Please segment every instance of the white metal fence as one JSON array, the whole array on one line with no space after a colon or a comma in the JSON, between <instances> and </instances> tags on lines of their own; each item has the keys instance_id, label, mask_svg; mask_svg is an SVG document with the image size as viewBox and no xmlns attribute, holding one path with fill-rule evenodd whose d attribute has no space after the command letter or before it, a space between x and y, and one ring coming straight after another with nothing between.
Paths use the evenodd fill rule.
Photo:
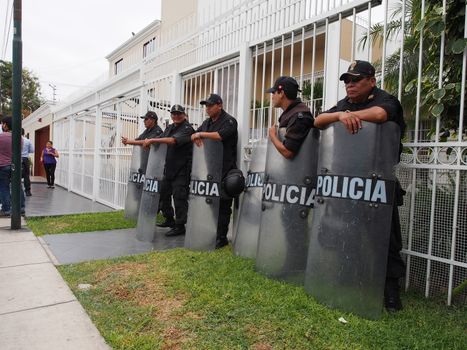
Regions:
<instances>
[{"instance_id":1,"label":"white metal fence","mask_svg":"<svg viewBox=\"0 0 467 350\"><path fill-rule=\"evenodd\" d=\"M409 125L402 159L397 173L407 193L404 204L400 209L405 254L407 261L406 287L420 289L427 297L443 295L449 305L454 300L466 301L466 289L456 294L456 288L467 281L467 142L464 123L465 113L466 50L457 53L461 67L458 85L446 80L448 68L445 63L445 46L451 43L442 29L438 39L425 43L423 35L418 35L418 43L412 49L416 57L405 57L405 46L413 43L427 10L436 11L444 18L455 1L389 1L402 9L392 17L388 1L366 1L258 0L241 3L228 14L204 25L181 41L169 43L140 65L132 68L93 92L56 109L54 127L55 143L61 153L56 182L71 190L117 208L123 207L131 149L120 144L121 136L135 137L142 129L141 119L136 118L149 110L157 111L163 127L169 120L169 107L175 103L185 104L191 123L200 125L205 116L198 102L213 92L221 94L228 112L238 119L241 151L253 146L255 140L267 136L267 127L275 123L279 115L269 104L269 96L265 92L279 75L295 75L303 90L302 97L315 112L329 108L346 95L338 76L353 59L367 59L377 63L379 73L379 85L399 97L407 108L406 118ZM426 45L440 47L435 66L437 73L437 94L443 98L442 91L456 91L454 104L458 107L448 127L442 117L427 109L424 85L433 76L425 76L424 65L428 65L426 54ZM365 24L380 22L381 40L363 47L358 42L373 31ZM401 30L393 37L387 36L391 20L401 19ZM241 159L248 159L242 151Z\"/></svg>"}]
</instances>

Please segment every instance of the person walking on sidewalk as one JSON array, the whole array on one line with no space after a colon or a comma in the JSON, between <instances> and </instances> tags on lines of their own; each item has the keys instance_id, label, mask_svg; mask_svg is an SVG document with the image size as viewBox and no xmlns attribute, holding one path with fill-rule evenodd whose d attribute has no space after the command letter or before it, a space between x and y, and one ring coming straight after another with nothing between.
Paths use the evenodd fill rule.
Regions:
<instances>
[{"instance_id":1,"label":"person walking on sidewalk","mask_svg":"<svg viewBox=\"0 0 467 350\"><path fill-rule=\"evenodd\" d=\"M55 171L57 160L55 159L59 157L58 151L53 147L53 141L47 141L46 146L42 152L40 160L44 165L48 187L49 188L55 188L54 184L55 176Z\"/></svg>"},{"instance_id":2,"label":"person walking on sidewalk","mask_svg":"<svg viewBox=\"0 0 467 350\"><path fill-rule=\"evenodd\" d=\"M11 199L10 188L12 157L12 118L7 116L2 118L1 123L2 133L0 133L0 202L2 206L2 210L0 212L0 216L11 216ZM21 208L21 213L25 214L25 199L23 190L21 186L20 196Z\"/></svg>"},{"instance_id":3,"label":"person walking on sidewalk","mask_svg":"<svg viewBox=\"0 0 467 350\"><path fill-rule=\"evenodd\" d=\"M22 176L24 183L24 188L26 196L31 196L31 192L30 171L30 165L29 154L34 153L34 147L29 139L24 136L25 132L22 127L22 141L23 143L22 148L22 152L21 156L22 158Z\"/></svg>"}]
</instances>

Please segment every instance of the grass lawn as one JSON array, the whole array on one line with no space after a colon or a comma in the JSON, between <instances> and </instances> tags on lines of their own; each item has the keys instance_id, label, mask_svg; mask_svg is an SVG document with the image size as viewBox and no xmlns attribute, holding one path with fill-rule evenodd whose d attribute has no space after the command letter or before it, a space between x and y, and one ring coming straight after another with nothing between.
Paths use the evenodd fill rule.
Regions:
<instances>
[{"instance_id":1,"label":"grass lawn","mask_svg":"<svg viewBox=\"0 0 467 350\"><path fill-rule=\"evenodd\" d=\"M254 349L258 350L277 349L467 349L467 309L466 305L449 307L413 294L403 295L404 310L396 314L384 314L380 321L371 321L322 306L306 295L303 288L290 285L266 278L255 272L253 261L234 256L227 247L214 252L194 252L182 249L151 253L111 260L60 266L59 270L106 340L115 349ZM86 291L76 288L81 283L89 283L93 287ZM342 316L347 320L347 325L337 321Z\"/></svg>"},{"instance_id":2,"label":"grass lawn","mask_svg":"<svg viewBox=\"0 0 467 350\"><path fill-rule=\"evenodd\" d=\"M32 217L26 218L27 225L33 232L37 236L41 236L47 234L54 234L80 232L85 232L118 229L131 228L136 227L136 221L124 219L124 211L114 211L110 212L95 213L83 214L77 214L60 216L38 217Z\"/></svg>"}]
</instances>

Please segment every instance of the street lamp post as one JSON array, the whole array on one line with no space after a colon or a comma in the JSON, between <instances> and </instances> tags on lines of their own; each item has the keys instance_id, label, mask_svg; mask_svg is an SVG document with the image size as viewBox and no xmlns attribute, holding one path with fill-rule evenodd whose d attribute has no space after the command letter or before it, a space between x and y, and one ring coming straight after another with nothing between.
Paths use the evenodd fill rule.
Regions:
<instances>
[{"instance_id":1,"label":"street lamp post","mask_svg":"<svg viewBox=\"0 0 467 350\"><path fill-rule=\"evenodd\" d=\"M21 31L22 9L22 0L14 0L14 25L13 48L13 53L12 57L13 63L12 86L12 165L11 188L11 197L12 201L11 214L11 229L21 229L21 205L20 201L21 179L21 125L22 121L21 114L22 86L22 42Z\"/></svg>"}]
</instances>

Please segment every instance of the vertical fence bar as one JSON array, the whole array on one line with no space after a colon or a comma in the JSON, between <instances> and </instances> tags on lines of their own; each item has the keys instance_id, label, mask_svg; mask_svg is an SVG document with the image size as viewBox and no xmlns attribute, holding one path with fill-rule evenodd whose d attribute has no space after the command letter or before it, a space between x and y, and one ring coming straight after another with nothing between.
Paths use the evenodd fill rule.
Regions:
<instances>
[{"instance_id":1,"label":"vertical fence bar","mask_svg":"<svg viewBox=\"0 0 467 350\"><path fill-rule=\"evenodd\" d=\"M300 87L303 91L303 84L304 66L304 61L305 43L305 28L302 28L301 37L301 52L300 71ZM300 93L300 97L302 94L303 93Z\"/></svg>"},{"instance_id":2,"label":"vertical fence bar","mask_svg":"<svg viewBox=\"0 0 467 350\"><path fill-rule=\"evenodd\" d=\"M117 104L117 109L116 132L116 144L114 148L115 159L115 163L114 186L114 193L113 200L112 204L116 205L118 202L118 189L119 175L121 171L120 166L120 147L118 147L121 136L121 123L122 107L122 103L120 100ZM138 147L137 145L132 147Z\"/></svg>"},{"instance_id":3,"label":"vertical fence bar","mask_svg":"<svg viewBox=\"0 0 467 350\"><path fill-rule=\"evenodd\" d=\"M257 133L256 102L257 81L258 63L258 45L255 46L254 63L254 73L253 94L253 103L252 101L253 107L253 115L252 128L253 132L252 133L252 137L257 139L259 138ZM255 132L256 133L256 137L254 137Z\"/></svg>"},{"instance_id":4,"label":"vertical fence bar","mask_svg":"<svg viewBox=\"0 0 467 350\"><path fill-rule=\"evenodd\" d=\"M337 58L337 64L336 66L339 71L340 69L340 65L341 47L341 42L342 22L342 15L343 14L339 13L338 28L338 33L336 41L338 42L338 51L336 56ZM338 102L339 98L339 92L340 88L339 84L336 84L336 99Z\"/></svg>"},{"instance_id":5,"label":"vertical fence bar","mask_svg":"<svg viewBox=\"0 0 467 350\"><path fill-rule=\"evenodd\" d=\"M291 34L290 55L290 76L293 77L293 70L294 52L294 31L292 31Z\"/></svg>"},{"instance_id":6,"label":"vertical fence bar","mask_svg":"<svg viewBox=\"0 0 467 350\"><path fill-rule=\"evenodd\" d=\"M227 68L227 84L226 89L227 101L227 105L229 109L229 113L232 113L233 115L233 110L234 109L230 110L230 96L229 92L230 88L230 69L231 65L228 65Z\"/></svg>"},{"instance_id":7,"label":"vertical fence bar","mask_svg":"<svg viewBox=\"0 0 467 350\"><path fill-rule=\"evenodd\" d=\"M432 197L432 201L431 205L430 216L429 239L428 244L428 254L430 258L432 255L433 240L435 219L435 210L437 182L437 169L433 169ZM444 52L444 30L441 35L440 52L439 74L438 81L438 88L442 88L443 78ZM429 297L430 286L431 278L431 259L428 259L427 261L425 293L425 297ZM439 143L440 123L440 115L436 119L435 143ZM445 0L443 0L443 20L445 23L446 4ZM436 157L439 157L439 147L435 146L434 150Z\"/></svg>"},{"instance_id":8,"label":"vertical fence bar","mask_svg":"<svg viewBox=\"0 0 467 350\"><path fill-rule=\"evenodd\" d=\"M353 8L352 25L352 36L351 41L352 39L351 54L351 61L354 61L355 59L355 53L356 35L356 8Z\"/></svg>"},{"instance_id":9,"label":"vertical fence bar","mask_svg":"<svg viewBox=\"0 0 467 350\"><path fill-rule=\"evenodd\" d=\"M420 37L419 50L418 73L417 95L416 100L416 107L414 143L418 142L420 107L421 83L422 68L423 32L421 30ZM411 200L409 222L408 249L410 252L412 249L413 230L415 210L416 182L416 168L414 168L412 172L412 185ZM406 290L409 285L410 273L411 257L409 254L407 258L406 283ZM413 160L414 166L417 161L417 157L418 147L415 146L413 149ZM424 17L425 2L422 0L421 7L421 19L425 18Z\"/></svg>"},{"instance_id":10,"label":"vertical fence bar","mask_svg":"<svg viewBox=\"0 0 467 350\"><path fill-rule=\"evenodd\" d=\"M398 98L400 102L402 100L403 80L403 70L404 66L403 62L404 58L404 51L405 29L405 16L406 10L405 6L406 0L402 1L401 16L401 32L402 34L400 42L400 50L399 71L398 92Z\"/></svg>"},{"instance_id":11,"label":"vertical fence bar","mask_svg":"<svg viewBox=\"0 0 467 350\"><path fill-rule=\"evenodd\" d=\"M325 23L325 39L324 58L324 68L326 71L328 57L327 53L327 49L326 49L329 45L329 20L330 19L326 18ZM323 81L323 104L325 100L326 102L326 94L327 80L328 78L325 74Z\"/></svg>"},{"instance_id":12,"label":"vertical fence bar","mask_svg":"<svg viewBox=\"0 0 467 350\"><path fill-rule=\"evenodd\" d=\"M238 119L239 117L238 115L237 117L238 107L238 96L239 94L237 90L238 89L237 85L237 81L239 77L239 63L235 63L234 66L234 81L233 92L233 96L237 96L237 103L235 103L235 98L233 98L233 106L234 114L235 114Z\"/></svg>"},{"instance_id":13,"label":"vertical fence bar","mask_svg":"<svg viewBox=\"0 0 467 350\"><path fill-rule=\"evenodd\" d=\"M314 22L313 25L313 37L312 41L311 70L311 80L310 78L311 84L311 90L310 94L311 106L311 110L312 114L316 117L314 95L315 70L316 52L316 22Z\"/></svg>"},{"instance_id":14,"label":"vertical fence bar","mask_svg":"<svg viewBox=\"0 0 467 350\"><path fill-rule=\"evenodd\" d=\"M282 35L281 40L281 59L280 72L280 76L284 75L283 74L284 62L284 35Z\"/></svg>"},{"instance_id":15,"label":"vertical fence bar","mask_svg":"<svg viewBox=\"0 0 467 350\"><path fill-rule=\"evenodd\" d=\"M415 144L418 142L419 134L420 106L421 92L422 65L423 51L423 31L420 31L419 53L417 85L416 108L415 132L414 139ZM423 0L421 2L421 20L423 20L425 16L425 1Z\"/></svg>"},{"instance_id":16,"label":"vertical fence bar","mask_svg":"<svg viewBox=\"0 0 467 350\"><path fill-rule=\"evenodd\" d=\"M384 11L383 32L383 45L382 49L381 68L381 89L384 89L385 75L386 52L387 41L386 36L387 38L387 27L388 7L388 0L384 0Z\"/></svg>"},{"instance_id":17,"label":"vertical fence bar","mask_svg":"<svg viewBox=\"0 0 467 350\"><path fill-rule=\"evenodd\" d=\"M371 28L371 23L372 7L371 2L368 2L368 20L367 39L367 44L368 48L367 55L367 61L370 62L372 61L372 43L370 38ZM405 3L405 0L403 0L403 3Z\"/></svg>"},{"instance_id":18,"label":"vertical fence bar","mask_svg":"<svg viewBox=\"0 0 467 350\"><path fill-rule=\"evenodd\" d=\"M266 65L266 61L267 57L266 52L267 43L263 41L263 54L262 71L262 75L261 96L261 110L260 117L261 127L260 125L261 133L261 139L265 138L264 137L264 129L263 131L264 125L264 119L265 115L264 110L264 97L265 85Z\"/></svg>"},{"instance_id":19,"label":"vertical fence bar","mask_svg":"<svg viewBox=\"0 0 467 350\"><path fill-rule=\"evenodd\" d=\"M272 41L271 58L271 76L270 74L271 87L274 83L274 78L275 58L275 40L273 37ZM274 108L270 102L269 110L269 114L268 127L271 127L275 122L275 120L273 124L273 108Z\"/></svg>"},{"instance_id":20,"label":"vertical fence bar","mask_svg":"<svg viewBox=\"0 0 467 350\"><path fill-rule=\"evenodd\" d=\"M460 171L462 170L457 169L456 172L455 193L454 204L453 227L452 232L450 259L451 261L449 275L448 293L447 304L451 306L452 298L454 264L456 248L457 232L458 224L457 224L459 212L460 180ZM467 62L467 48L464 48L462 70L460 100L459 123L458 139L459 145L456 147L458 151L457 160L458 167L461 163L462 152L461 143L463 139L463 124L465 100L465 93ZM464 39L467 39L467 14L464 10ZM464 9L467 11L467 3Z\"/></svg>"}]
</instances>

